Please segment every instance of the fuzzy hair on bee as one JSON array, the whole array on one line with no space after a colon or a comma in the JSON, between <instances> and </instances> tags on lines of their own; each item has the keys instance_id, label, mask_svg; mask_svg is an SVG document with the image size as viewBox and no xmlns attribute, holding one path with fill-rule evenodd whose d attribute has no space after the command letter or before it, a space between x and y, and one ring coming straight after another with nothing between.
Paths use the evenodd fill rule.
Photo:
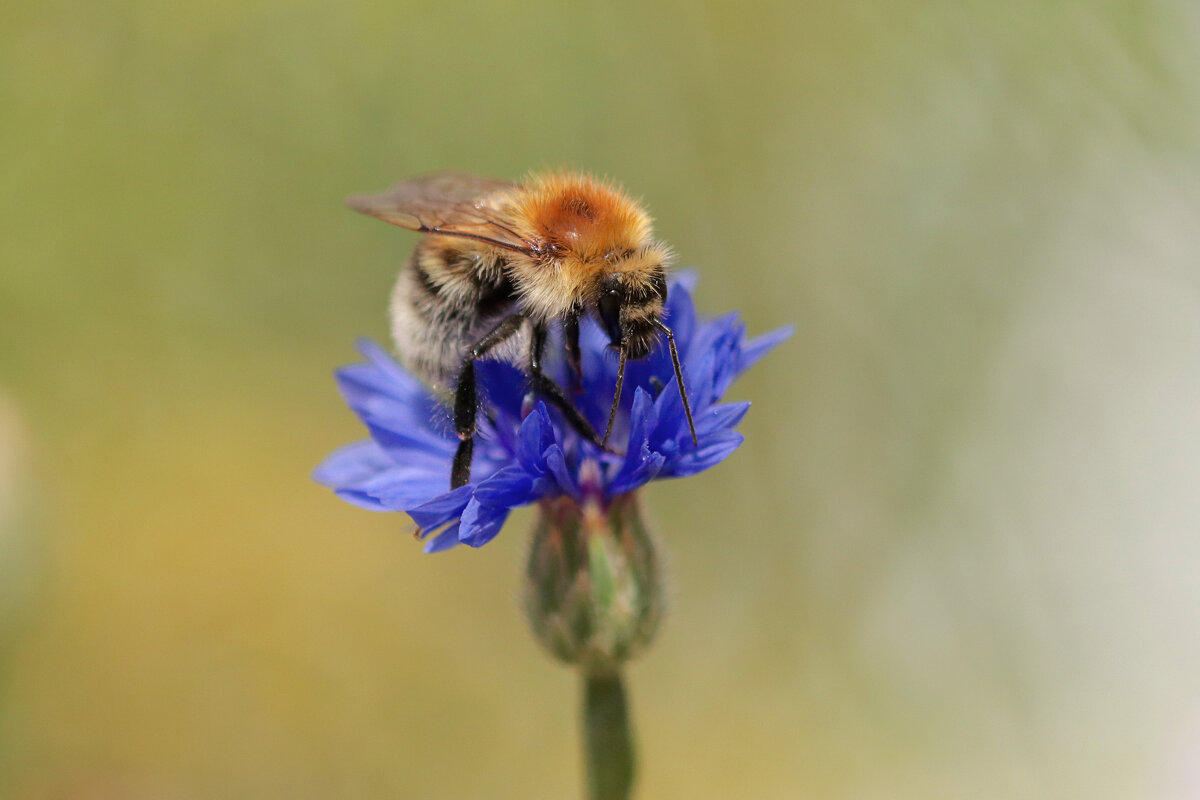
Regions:
<instances>
[{"instance_id":1,"label":"fuzzy hair on bee","mask_svg":"<svg viewBox=\"0 0 1200 800\"><path fill-rule=\"evenodd\" d=\"M507 273L505 259L495 250L468 240L460 241L426 237L417 244L406 268L401 271L392 294L390 309L392 336L402 364L441 393L453 392L465 353L494 327L497 321L513 312L516 298L513 284ZM527 349L528 332L522 329L494 348L490 355L524 368L520 358Z\"/></svg>"},{"instance_id":2,"label":"fuzzy hair on bee","mask_svg":"<svg viewBox=\"0 0 1200 800\"><path fill-rule=\"evenodd\" d=\"M392 332L401 364L453 400L455 427L461 442L450 475L452 488L468 483L477 416L474 361L486 357L508 361L527 372L532 389L557 406L582 435L605 450L619 403L626 359L645 357L664 335L670 348L694 444L694 426L672 333L662 320L667 294L666 271L672 260L672 250L654 237L652 220L642 206L610 182L583 173L553 172L532 175L520 184L444 171L405 181L378 195L350 197L348 203L352 209L423 234L393 290L391 305ZM541 371L548 326L561 321L573 386L580 385L579 318L591 314L603 328L620 357L617 388L604 437L600 437L570 401L569 394Z\"/></svg>"}]
</instances>

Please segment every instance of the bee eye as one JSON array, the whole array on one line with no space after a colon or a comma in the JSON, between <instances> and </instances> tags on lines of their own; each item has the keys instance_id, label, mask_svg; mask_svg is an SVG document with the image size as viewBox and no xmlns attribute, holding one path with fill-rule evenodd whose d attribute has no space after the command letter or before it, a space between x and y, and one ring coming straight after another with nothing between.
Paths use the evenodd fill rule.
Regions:
<instances>
[{"instance_id":1,"label":"bee eye","mask_svg":"<svg viewBox=\"0 0 1200 800\"><path fill-rule=\"evenodd\" d=\"M623 298L622 292L615 288L609 288L602 293L598 302L598 309L600 320L612 343L617 345L623 337L620 327L620 314Z\"/></svg>"}]
</instances>

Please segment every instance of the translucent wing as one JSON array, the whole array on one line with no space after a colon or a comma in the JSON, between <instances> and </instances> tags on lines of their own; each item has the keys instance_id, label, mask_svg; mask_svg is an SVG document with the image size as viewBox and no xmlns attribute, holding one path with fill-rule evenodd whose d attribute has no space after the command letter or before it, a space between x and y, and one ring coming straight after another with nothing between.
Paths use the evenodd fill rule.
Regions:
<instances>
[{"instance_id":1,"label":"translucent wing","mask_svg":"<svg viewBox=\"0 0 1200 800\"><path fill-rule=\"evenodd\" d=\"M516 184L455 172L440 172L402 182L381 194L354 196L347 199L348 206L355 210L378 218L398 226L423 233L471 238L507 249L530 253L538 252L536 245L517 234L511 220L498 201L518 188Z\"/></svg>"}]
</instances>

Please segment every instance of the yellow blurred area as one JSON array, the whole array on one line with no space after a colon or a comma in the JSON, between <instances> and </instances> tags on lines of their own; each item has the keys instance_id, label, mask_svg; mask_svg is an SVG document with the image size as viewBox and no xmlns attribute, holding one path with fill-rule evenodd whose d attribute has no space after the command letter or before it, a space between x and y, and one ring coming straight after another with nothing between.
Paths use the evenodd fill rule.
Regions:
<instances>
[{"instance_id":1,"label":"yellow blurred area","mask_svg":"<svg viewBox=\"0 0 1200 800\"><path fill-rule=\"evenodd\" d=\"M697 302L711 314L739 308L754 333L793 323L798 333L732 392L752 402L743 449L710 473L645 491L669 555L671 609L657 644L630 672L644 798L1200 798L1200 50L1200 9L1187 2L842 2L444 3L5 0L0 12L0 796L28 800L248 798L536 798L580 796L577 677L541 654L519 615L517 578L531 516L518 514L488 547L423 557L406 518L354 509L308 479L326 452L363 435L329 378L361 334L386 339L386 294L415 236L351 214L341 198L441 167L515 179L532 168L569 164L612 175L648 203L662 235L702 277Z\"/></svg>"}]
</instances>

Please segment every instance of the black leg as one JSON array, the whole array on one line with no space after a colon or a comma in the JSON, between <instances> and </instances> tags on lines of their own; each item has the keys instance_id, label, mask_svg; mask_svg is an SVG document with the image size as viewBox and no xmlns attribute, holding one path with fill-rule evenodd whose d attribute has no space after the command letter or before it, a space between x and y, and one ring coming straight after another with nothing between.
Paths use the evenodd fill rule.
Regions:
<instances>
[{"instance_id":1,"label":"black leg","mask_svg":"<svg viewBox=\"0 0 1200 800\"><path fill-rule=\"evenodd\" d=\"M581 353L579 341L580 330L579 325L579 317L577 312L571 312L564 321L565 348L571 383L570 387L572 394L578 394L582 388L582 374Z\"/></svg>"},{"instance_id":2,"label":"black leg","mask_svg":"<svg viewBox=\"0 0 1200 800\"><path fill-rule=\"evenodd\" d=\"M461 440L456 450L452 466L451 485L452 490L465 485L469 482L473 454L474 436Z\"/></svg>"},{"instance_id":3,"label":"black leg","mask_svg":"<svg viewBox=\"0 0 1200 800\"><path fill-rule=\"evenodd\" d=\"M474 441L476 429L477 399L474 362L516 333L526 319L523 314L513 314L503 319L470 349L464 359L456 385L454 403L454 421L456 433L460 440L453 462L451 478L451 490L469 483Z\"/></svg>"},{"instance_id":4,"label":"black leg","mask_svg":"<svg viewBox=\"0 0 1200 800\"><path fill-rule=\"evenodd\" d=\"M604 436L602 441L606 445L611 434L622 394L624 378L627 360L628 346L628 338L623 338L620 347L620 353L617 378L614 396Z\"/></svg>"},{"instance_id":5,"label":"black leg","mask_svg":"<svg viewBox=\"0 0 1200 800\"><path fill-rule=\"evenodd\" d=\"M698 442L691 409L682 373L681 366L673 333L661 320L656 320L655 324L667 337L673 367L690 432L693 446L698 447Z\"/></svg>"},{"instance_id":6,"label":"black leg","mask_svg":"<svg viewBox=\"0 0 1200 800\"><path fill-rule=\"evenodd\" d=\"M542 357L546 336L546 328L540 324L535 324L532 331L530 354L529 379L535 392L542 395L558 408L565 416L568 422L581 435L597 446L609 452L614 452L600 438L590 424L568 399L564 392L552 379L545 375L542 369Z\"/></svg>"}]
</instances>

